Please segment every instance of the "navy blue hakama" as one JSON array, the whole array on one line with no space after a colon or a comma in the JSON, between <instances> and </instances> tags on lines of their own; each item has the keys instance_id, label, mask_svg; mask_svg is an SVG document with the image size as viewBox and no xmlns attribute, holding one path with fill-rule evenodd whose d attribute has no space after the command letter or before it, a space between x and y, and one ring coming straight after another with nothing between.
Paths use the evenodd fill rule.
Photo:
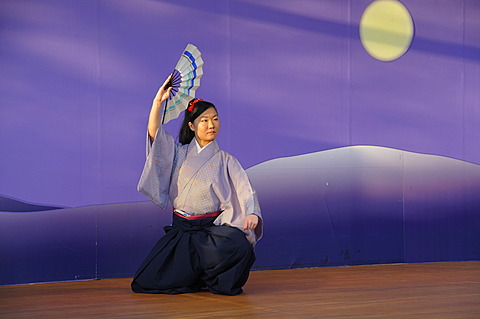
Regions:
<instances>
[{"instance_id":1,"label":"navy blue hakama","mask_svg":"<svg viewBox=\"0 0 480 319\"><path fill-rule=\"evenodd\" d=\"M140 293L155 293L174 294L196 292L208 289L211 293L230 295L236 295L241 293L242 289L248 278L250 270L255 260L255 256L253 247L242 231L235 227L223 225L219 226L212 224L216 217L211 217L194 220L188 220L173 214L173 225L165 227L166 233L155 245L135 274L131 285L132 291Z\"/></svg>"}]
</instances>

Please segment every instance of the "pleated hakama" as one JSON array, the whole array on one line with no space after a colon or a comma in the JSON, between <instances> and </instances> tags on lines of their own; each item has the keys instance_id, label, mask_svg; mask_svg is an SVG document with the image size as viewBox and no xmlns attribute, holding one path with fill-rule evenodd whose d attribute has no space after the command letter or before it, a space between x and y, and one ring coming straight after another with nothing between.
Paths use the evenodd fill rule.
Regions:
<instances>
[{"instance_id":1,"label":"pleated hakama","mask_svg":"<svg viewBox=\"0 0 480 319\"><path fill-rule=\"evenodd\" d=\"M229 226L217 226L212 223L216 217L212 217L195 220L188 220L173 214L173 225L165 227L166 233L155 245L135 274L131 285L133 292L146 293L157 293L174 294L196 292L207 290L213 293L231 295L240 294L248 278L250 270L255 260L255 256L253 247L242 231L237 228Z\"/></svg>"}]
</instances>

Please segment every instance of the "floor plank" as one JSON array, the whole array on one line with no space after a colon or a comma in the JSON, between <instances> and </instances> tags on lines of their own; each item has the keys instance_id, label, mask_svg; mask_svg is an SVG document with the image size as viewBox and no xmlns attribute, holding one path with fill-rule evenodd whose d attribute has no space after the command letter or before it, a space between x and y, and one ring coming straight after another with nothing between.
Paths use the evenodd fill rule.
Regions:
<instances>
[{"instance_id":1,"label":"floor plank","mask_svg":"<svg viewBox=\"0 0 480 319\"><path fill-rule=\"evenodd\" d=\"M215 295L207 292L178 295L153 295L132 293L129 288L130 278L0 287L0 318L242 318L449 318L480 318L480 261L468 262L381 265L262 271L253 271L243 294L238 296Z\"/></svg>"}]
</instances>

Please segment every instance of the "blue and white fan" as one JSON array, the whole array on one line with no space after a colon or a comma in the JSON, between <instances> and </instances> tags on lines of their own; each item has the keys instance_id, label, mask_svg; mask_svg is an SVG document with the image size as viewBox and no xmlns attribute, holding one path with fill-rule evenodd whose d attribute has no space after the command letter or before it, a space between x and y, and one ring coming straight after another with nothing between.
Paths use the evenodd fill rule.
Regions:
<instances>
[{"instance_id":1,"label":"blue and white fan","mask_svg":"<svg viewBox=\"0 0 480 319\"><path fill-rule=\"evenodd\" d=\"M177 118L188 106L189 101L195 97L195 91L200 85L200 80L203 75L203 66L204 62L201 57L201 53L193 44L188 44L178 62L172 74L172 78L171 79L165 88L172 87L170 97L166 100L164 110L162 123L166 123L173 119Z\"/></svg>"}]
</instances>

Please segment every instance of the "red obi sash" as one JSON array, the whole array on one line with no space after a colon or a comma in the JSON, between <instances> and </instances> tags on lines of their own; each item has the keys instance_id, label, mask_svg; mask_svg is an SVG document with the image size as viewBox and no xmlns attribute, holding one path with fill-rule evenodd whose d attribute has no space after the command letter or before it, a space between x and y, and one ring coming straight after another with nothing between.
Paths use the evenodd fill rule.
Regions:
<instances>
[{"instance_id":1,"label":"red obi sash","mask_svg":"<svg viewBox=\"0 0 480 319\"><path fill-rule=\"evenodd\" d=\"M174 214L185 219L190 220L194 220L212 217L216 217L220 215L222 212L223 211L218 211L210 213L204 214L195 215L191 215L180 210L174 209Z\"/></svg>"}]
</instances>

